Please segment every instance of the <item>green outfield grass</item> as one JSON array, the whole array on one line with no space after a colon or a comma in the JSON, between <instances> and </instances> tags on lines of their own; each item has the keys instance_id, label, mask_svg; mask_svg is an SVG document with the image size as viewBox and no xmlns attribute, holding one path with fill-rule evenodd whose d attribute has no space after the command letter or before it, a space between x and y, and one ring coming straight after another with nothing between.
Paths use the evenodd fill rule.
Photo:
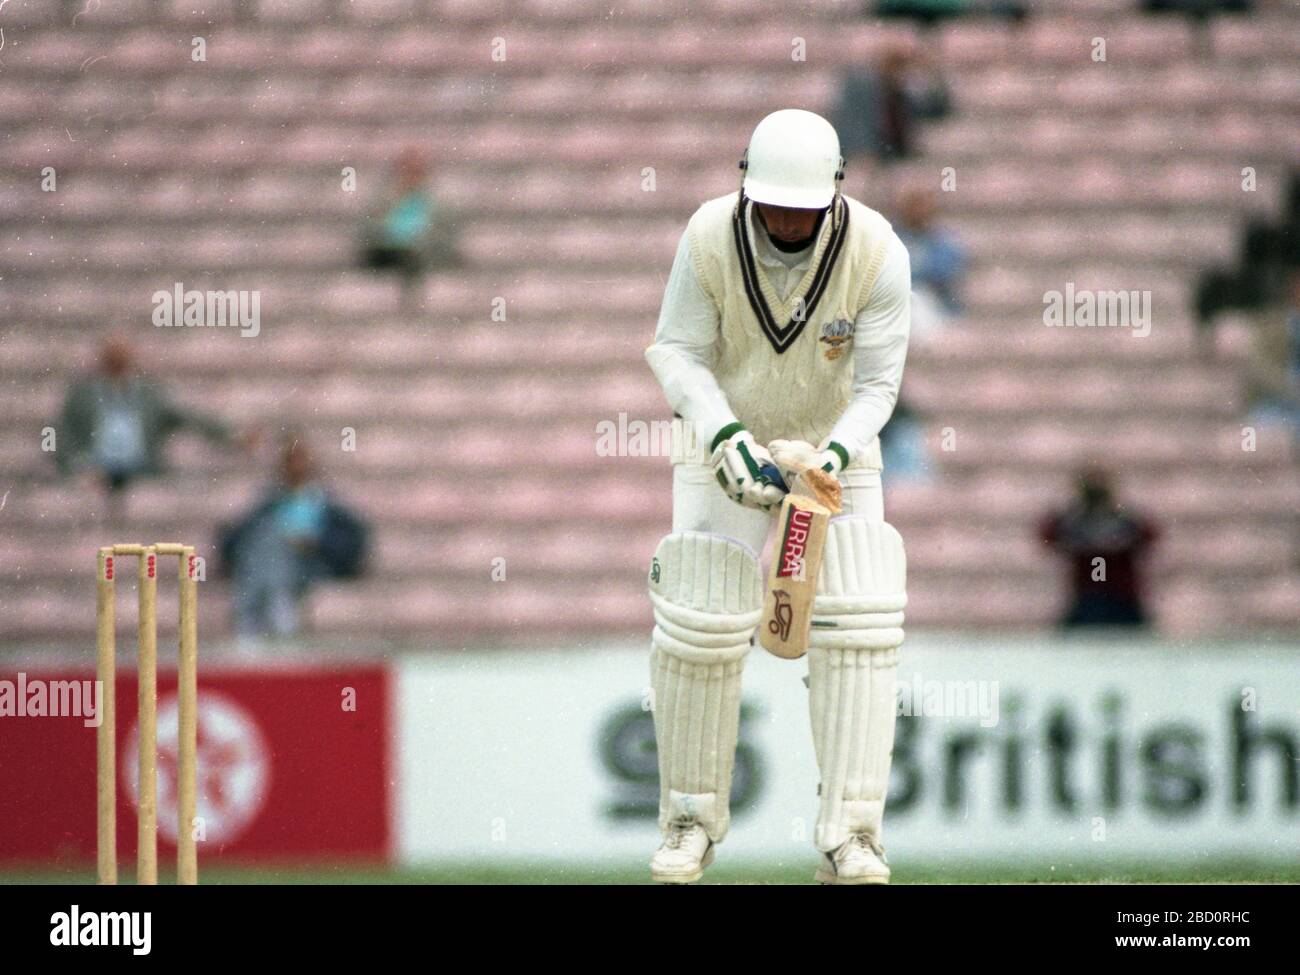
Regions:
<instances>
[{"instance_id":1,"label":"green outfield grass","mask_svg":"<svg viewBox=\"0 0 1300 975\"><path fill-rule=\"evenodd\" d=\"M949 867L937 863L894 865L893 883L903 884L1068 883L1300 883L1300 864L1278 864L1244 861L1207 861L1202 863L1172 864L1117 863L1108 865L1035 865L998 863ZM647 868L643 864L591 867L549 864L500 864L452 863L416 868L392 869L347 867L206 869L200 873L203 884L632 884L649 883ZM716 864L707 871L707 884L813 884L814 860L805 862ZM92 870L69 872L0 872L0 884L91 884L96 879ZM122 882L131 883L131 874L122 872ZM163 872L163 883L173 879Z\"/></svg>"}]
</instances>

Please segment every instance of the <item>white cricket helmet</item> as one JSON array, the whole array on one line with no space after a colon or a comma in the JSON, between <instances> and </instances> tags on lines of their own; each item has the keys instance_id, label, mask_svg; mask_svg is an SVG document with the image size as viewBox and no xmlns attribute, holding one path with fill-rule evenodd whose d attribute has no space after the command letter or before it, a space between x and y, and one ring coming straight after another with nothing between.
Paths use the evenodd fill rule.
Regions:
<instances>
[{"instance_id":1,"label":"white cricket helmet","mask_svg":"<svg viewBox=\"0 0 1300 975\"><path fill-rule=\"evenodd\" d=\"M835 129L826 119L812 112L787 108L768 115L755 128L741 166L745 171L742 188L745 195L756 202L801 209L821 209L830 205L835 195L838 181L843 175L839 140Z\"/></svg>"}]
</instances>

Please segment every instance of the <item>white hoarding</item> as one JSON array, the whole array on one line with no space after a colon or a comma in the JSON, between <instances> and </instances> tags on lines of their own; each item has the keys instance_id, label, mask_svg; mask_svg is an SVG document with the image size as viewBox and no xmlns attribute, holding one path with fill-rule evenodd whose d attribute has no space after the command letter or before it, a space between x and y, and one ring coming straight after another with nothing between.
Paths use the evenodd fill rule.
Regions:
<instances>
[{"instance_id":1,"label":"white hoarding","mask_svg":"<svg viewBox=\"0 0 1300 975\"><path fill-rule=\"evenodd\" d=\"M1300 853L1300 651L1282 646L920 636L908 639L900 669L900 711L885 838L892 858L980 860L1014 855L1068 863L1097 859L1245 855L1294 860ZM646 651L641 646L611 645L593 649L405 658L398 667L399 853L405 861L481 858L520 860L548 857L587 860L645 858L655 847L656 779ZM747 666L729 857L807 856L815 814L817 779L807 717L806 662L780 661L756 648Z\"/></svg>"}]
</instances>

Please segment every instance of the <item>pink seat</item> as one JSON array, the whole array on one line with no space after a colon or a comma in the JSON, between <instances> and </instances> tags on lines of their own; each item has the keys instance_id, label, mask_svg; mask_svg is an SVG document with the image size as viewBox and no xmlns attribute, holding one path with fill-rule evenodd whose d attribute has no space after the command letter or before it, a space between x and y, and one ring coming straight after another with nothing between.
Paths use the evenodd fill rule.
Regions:
<instances>
[{"instance_id":1,"label":"pink seat","mask_svg":"<svg viewBox=\"0 0 1300 975\"><path fill-rule=\"evenodd\" d=\"M1260 15L1246 18L1218 18L1210 24L1213 48L1216 56L1229 60L1248 63L1265 63L1273 59L1294 61L1300 54L1300 46L1296 40L1293 21L1287 16L1280 16L1275 12L1267 13L1261 10Z\"/></svg>"},{"instance_id":2,"label":"pink seat","mask_svg":"<svg viewBox=\"0 0 1300 975\"><path fill-rule=\"evenodd\" d=\"M454 25L478 23L482 21L494 21L507 12L511 5L502 0L431 0L431 12L436 21Z\"/></svg>"},{"instance_id":3,"label":"pink seat","mask_svg":"<svg viewBox=\"0 0 1300 975\"><path fill-rule=\"evenodd\" d=\"M296 24L319 23L327 18L330 12L330 6L326 0L259 0L257 11L259 21L270 24Z\"/></svg>"},{"instance_id":4,"label":"pink seat","mask_svg":"<svg viewBox=\"0 0 1300 975\"><path fill-rule=\"evenodd\" d=\"M155 29L148 28L134 31L117 41L109 54L114 70L128 75L153 76L168 74L192 63L190 59L191 49L187 42L158 35ZM102 75L109 68L102 63L89 65L83 70ZM100 9L118 6L104 3Z\"/></svg>"},{"instance_id":5,"label":"pink seat","mask_svg":"<svg viewBox=\"0 0 1300 975\"><path fill-rule=\"evenodd\" d=\"M419 20L424 14L424 5L418 0L352 0L343 11L349 19L361 25L383 24Z\"/></svg>"},{"instance_id":6,"label":"pink seat","mask_svg":"<svg viewBox=\"0 0 1300 975\"><path fill-rule=\"evenodd\" d=\"M970 20L956 20L940 27L940 47L943 63L951 65L975 66L1001 63L1005 61L1010 49L1015 42L1015 36L1006 26Z\"/></svg>"},{"instance_id":7,"label":"pink seat","mask_svg":"<svg viewBox=\"0 0 1300 975\"><path fill-rule=\"evenodd\" d=\"M227 24L235 19L236 0L180 0L164 0L163 4L167 18L177 23L206 25L217 24Z\"/></svg>"},{"instance_id":8,"label":"pink seat","mask_svg":"<svg viewBox=\"0 0 1300 975\"><path fill-rule=\"evenodd\" d=\"M86 4L71 17L71 25L90 27L106 25L120 25L143 24L150 22L155 14L154 4L149 0L123 0L117 3Z\"/></svg>"}]
</instances>

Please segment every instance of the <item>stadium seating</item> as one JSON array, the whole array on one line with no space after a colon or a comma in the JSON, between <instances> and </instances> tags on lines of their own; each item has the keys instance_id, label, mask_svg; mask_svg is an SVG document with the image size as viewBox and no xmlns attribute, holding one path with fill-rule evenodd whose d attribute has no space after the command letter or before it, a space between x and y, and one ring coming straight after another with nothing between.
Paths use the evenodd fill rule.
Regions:
<instances>
[{"instance_id":1,"label":"stadium seating","mask_svg":"<svg viewBox=\"0 0 1300 975\"><path fill-rule=\"evenodd\" d=\"M11 4L0 13L0 212L4 212L6 323L0 327L0 437L7 472L0 487L0 641L87 640L93 618L92 552L105 539L101 512L55 475L38 433L55 421L67 381L90 363L105 328L127 328L145 364L183 403L236 421L307 430L335 489L376 523L378 550L368 579L319 591L311 611L316 632L454 647L499 639L545 640L646 630L643 568L671 517L667 459L597 455L598 422L666 419L669 413L643 360L677 237L694 206L737 185L735 162L756 119L776 107L829 108L838 73L915 30L856 19L857 2L799 5L797 15L747 3L433 0L83 0ZM1068 495L1071 470L1093 457L1116 468L1124 495L1166 531L1150 571L1157 616L1174 634L1293 627L1300 618L1300 584L1292 535L1300 498L1291 446L1279 431L1260 429L1255 451L1243 451L1237 344L1212 361L1197 354L1189 305L1196 270L1227 255L1245 218L1277 207L1285 167L1300 155L1300 32L1293 11L1213 22L1202 39L1182 18L1141 18L1126 5L1069 0L1019 27L984 21L949 23L925 41L940 52L955 92L955 115L927 130L920 170L956 167L959 188L943 205L973 253L966 320L912 350L904 389L930 431L936 476L927 484L887 484L887 505L910 550L909 618L915 626L1042 627L1060 609L1062 571L1033 538L1038 516ZM440 195L463 215L466 267L428 280L423 313L404 312L396 284L352 267L357 221L392 157L412 142L430 151ZM131 492L126 536L202 541L256 497L268 466L182 439L173 449L174 473ZM1154 328L1144 340L1114 329L1046 329L1041 295L1066 283L1153 291ZM262 334L153 328L149 295L174 284L262 291ZM227 602L219 583L204 593L204 635L224 632ZM1089 40L1110 38L1107 64L1090 61ZM361 192L340 190L342 167L357 167ZM58 192L38 191L43 166L56 167ZM1259 191L1240 191L1241 168L1258 169ZM343 427L357 430L356 452L336 449ZM807 41L807 61L791 61L793 37ZM191 61L193 37L206 39L206 62ZM490 318L496 297L505 299L506 322Z\"/></svg>"}]
</instances>

